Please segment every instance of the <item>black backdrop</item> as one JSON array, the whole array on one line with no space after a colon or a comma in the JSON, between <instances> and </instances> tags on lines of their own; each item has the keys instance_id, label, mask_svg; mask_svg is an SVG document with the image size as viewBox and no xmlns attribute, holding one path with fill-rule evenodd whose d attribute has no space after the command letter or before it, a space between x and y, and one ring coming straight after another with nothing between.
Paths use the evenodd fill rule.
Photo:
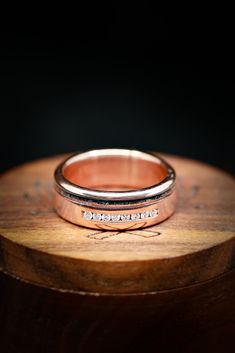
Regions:
<instances>
[{"instance_id":1,"label":"black backdrop","mask_svg":"<svg viewBox=\"0 0 235 353\"><path fill-rule=\"evenodd\" d=\"M226 24L226 18L221 24L213 23L203 27L188 26L186 31L181 24L171 24L157 20L152 16L150 21L146 18L141 28L137 26L127 35L114 26L105 29L103 36L96 35L96 27L92 27L93 35L84 37L79 31L67 32L56 30L45 33L37 32L8 31L1 33L1 55L0 59L1 93L0 111L1 115L1 171L26 161L56 154L96 148L113 147L135 148L160 151L184 156L208 162L235 174L234 154L235 148L233 122L234 113L233 84L233 60L229 51L232 45L233 34Z\"/></svg>"}]
</instances>

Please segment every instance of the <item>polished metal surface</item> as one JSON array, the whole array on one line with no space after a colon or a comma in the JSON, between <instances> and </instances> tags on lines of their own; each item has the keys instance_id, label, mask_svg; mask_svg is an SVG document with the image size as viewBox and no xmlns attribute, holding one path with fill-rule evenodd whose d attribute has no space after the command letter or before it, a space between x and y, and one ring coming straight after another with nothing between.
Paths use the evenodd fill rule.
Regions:
<instances>
[{"instance_id":1,"label":"polished metal surface","mask_svg":"<svg viewBox=\"0 0 235 353\"><path fill-rule=\"evenodd\" d=\"M55 172L55 208L60 215L71 222L92 228L113 229L133 229L143 227L157 223L167 218L174 211L176 195L175 194L175 173L173 169L166 161L152 153L134 150L120 149L103 149L99 150L93 150L76 154L68 158L58 166ZM156 214L154 217L150 216Z\"/></svg>"}]
</instances>

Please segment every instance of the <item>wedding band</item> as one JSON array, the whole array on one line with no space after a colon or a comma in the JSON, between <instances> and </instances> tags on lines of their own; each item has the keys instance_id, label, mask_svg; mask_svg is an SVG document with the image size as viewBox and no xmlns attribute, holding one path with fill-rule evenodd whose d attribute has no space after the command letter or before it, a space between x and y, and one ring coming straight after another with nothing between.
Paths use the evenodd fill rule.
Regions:
<instances>
[{"instance_id":1,"label":"wedding band","mask_svg":"<svg viewBox=\"0 0 235 353\"><path fill-rule=\"evenodd\" d=\"M151 152L123 149L98 149L80 153L76 153L65 160L56 168L54 176L55 180L54 207L57 213L64 219L72 223L89 228L109 230L118 230L143 228L149 226L159 223L171 216L175 209L176 202L175 171L164 159Z\"/></svg>"}]
</instances>

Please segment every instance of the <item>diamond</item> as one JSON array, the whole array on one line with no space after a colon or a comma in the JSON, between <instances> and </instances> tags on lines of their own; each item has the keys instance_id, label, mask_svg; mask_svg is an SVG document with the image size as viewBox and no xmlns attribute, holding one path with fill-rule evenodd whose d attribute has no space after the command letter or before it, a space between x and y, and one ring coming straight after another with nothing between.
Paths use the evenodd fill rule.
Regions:
<instances>
[{"instance_id":1,"label":"diamond","mask_svg":"<svg viewBox=\"0 0 235 353\"><path fill-rule=\"evenodd\" d=\"M154 217L158 215L158 210L156 209L154 209L150 211L149 215L150 217Z\"/></svg>"},{"instance_id":2,"label":"diamond","mask_svg":"<svg viewBox=\"0 0 235 353\"><path fill-rule=\"evenodd\" d=\"M136 220L140 219L140 213L133 213L135 214L131 214L131 218L132 220Z\"/></svg>"},{"instance_id":3,"label":"diamond","mask_svg":"<svg viewBox=\"0 0 235 353\"><path fill-rule=\"evenodd\" d=\"M102 214L102 221L107 222L111 221L110 220L110 215L108 214Z\"/></svg>"},{"instance_id":4,"label":"diamond","mask_svg":"<svg viewBox=\"0 0 235 353\"><path fill-rule=\"evenodd\" d=\"M101 214L97 213L93 213L93 220L98 221L102 220L101 219Z\"/></svg>"},{"instance_id":5,"label":"diamond","mask_svg":"<svg viewBox=\"0 0 235 353\"><path fill-rule=\"evenodd\" d=\"M121 218L122 221L126 221L130 220L130 214L123 214L122 213Z\"/></svg>"},{"instance_id":6,"label":"diamond","mask_svg":"<svg viewBox=\"0 0 235 353\"><path fill-rule=\"evenodd\" d=\"M147 211L145 211L141 213L141 219L147 218L149 214L149 212Z\"/></svg>"},{"instance_id":7,"label":"diamond","mask_svg":"<svg viewBox=\"0 0 235 353\"><path fill-rule=\"evenodd\" d=\"M111 222L109 221L116 222L122 222L131 221L129 220L135 221L146 218L151 217L151 218L156 217L159 213L158 209L153 209L150 211L145 211L141 213L125 214L104 214L93 212L87 211L83 212L83 218L87 220L101 221L106 222Z\"/></svg>"},{"instance_id":8,"label":"diamond","mask_svg":"<svg viewBox=\"0 0 235 353\"><path fill-rule=\"evenodd\" d=\"M111 215L111 219L113 222L117 222L120 221L120 216L121 218L120 214L113 214Z\"/></svg>"},{"instance_id":9,"label":"diamond","mask_svg":"<svg viewBox=\"0 0 235 353\"><path fill-rule=\"evenodd\" d=\"M86 211L83 213L83 218L87 220L91 220L92 218L92 212Z\"/></svg>"}]
</instances>

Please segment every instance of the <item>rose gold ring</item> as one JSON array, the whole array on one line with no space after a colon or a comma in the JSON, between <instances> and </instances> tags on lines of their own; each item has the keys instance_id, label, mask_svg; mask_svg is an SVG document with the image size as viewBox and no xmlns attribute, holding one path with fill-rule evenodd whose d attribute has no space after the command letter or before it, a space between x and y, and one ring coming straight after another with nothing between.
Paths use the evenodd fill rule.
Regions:
<instances>
[{"instance_id":1,"label":"rose gold ring","mask_svg":"<svg viewBox=\"0 0 235 353\"><path fill-rule=\"evenodd\" d=\"M75 224L91 228L99 229L114 230L134 229L141 228L156 224L166 219L174 212L176 203L175 180L176 179L174 170L166 161L152 153L135 150L121 149L99 149L76 154L69 157L58 166L55 171L55 192L54 203L55 209L60 216L66 220Z\"/></svg>"}]
</instances>

